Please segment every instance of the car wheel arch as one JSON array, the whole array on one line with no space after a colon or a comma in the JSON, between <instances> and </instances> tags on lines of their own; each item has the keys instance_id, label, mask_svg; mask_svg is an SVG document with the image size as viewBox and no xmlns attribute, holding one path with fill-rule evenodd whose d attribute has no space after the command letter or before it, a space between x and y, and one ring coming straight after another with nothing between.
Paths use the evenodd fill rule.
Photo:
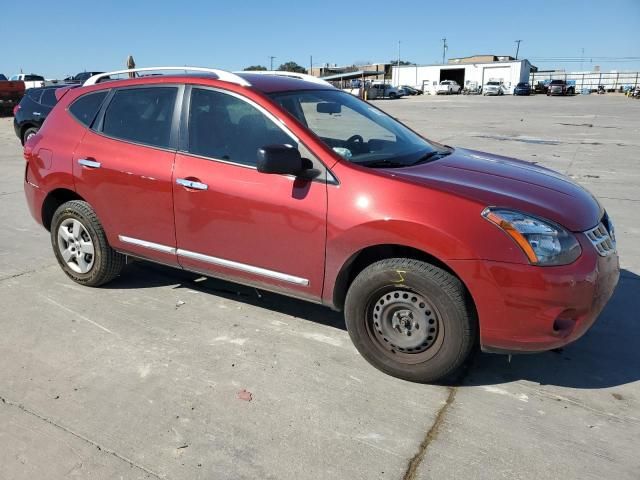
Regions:
<instances>
[{"instance_id":1,"label":"car wheel arch","mask_svg":"<svg viewBox=\"0 0 640 480\"><path fill-rule=\"evenodd\" d=\"M342 310L348 289L351 284L358 274L368 266L378 261L390 258L408 258L423 261L438 267L446 271L459 279L464 286L475 309L475 304L470 291L465 282L448 264L433 254L417 248L399 244L378 244L365 247L354 253L344 262L337 275L334 285L331 300L331 307L337 310Z\"/></svg>"},{"instance_id":2,"label":"car wheel arch","mask_svg":"<svg viewBox=\"0 0 640 480\"><path fill-rule=\"evenodd\" d=\"M42 223L46 230L49 231L51 227L51 223L55 212L59 206L67 202L67 201L76 200L87 201L74 191L66 188L59 188L49 192L43 202L41 212Z\"/></svg>"}]
</instances>

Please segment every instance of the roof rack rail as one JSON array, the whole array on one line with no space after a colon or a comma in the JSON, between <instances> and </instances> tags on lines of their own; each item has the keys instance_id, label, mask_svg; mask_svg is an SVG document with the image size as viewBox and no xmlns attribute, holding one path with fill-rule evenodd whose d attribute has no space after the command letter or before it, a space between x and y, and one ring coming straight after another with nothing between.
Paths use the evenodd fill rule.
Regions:
<instances>
[{"instance_id":1,"label":"roof rack rail","mask_svg":"<svg viewBox=\"0 0 640 480\"><path fill-rule=\"evenodd\" d=\"M322 79L308 74L304 74L296 72L285 71L265 70L258 70L254 71L233 72L236 73L245 73L267 75L281 76L286 77L295 78L306 81L327 86L333 86L332 84Z\"/></svg>"},{"instance_id":2,"label":"roof rack rail","mask_svg":"<svg viewBox=\"0 0 640 480\"><path fill-rule=\"evenodd\" d=\"M190 71L210 73L215 74L219 80L237 84L243 86L251 86L250 82L231 72L223 70L201 67L193 67L185 66L183 67L173 66L167 67L153 67L137 68L110 72L106 72L92 76L84 82L83 86L95 85L100 79L114 75L131 73L135 74L139 72L162 71L182 71L186 72Z\"/></svg>"}]
</instances>

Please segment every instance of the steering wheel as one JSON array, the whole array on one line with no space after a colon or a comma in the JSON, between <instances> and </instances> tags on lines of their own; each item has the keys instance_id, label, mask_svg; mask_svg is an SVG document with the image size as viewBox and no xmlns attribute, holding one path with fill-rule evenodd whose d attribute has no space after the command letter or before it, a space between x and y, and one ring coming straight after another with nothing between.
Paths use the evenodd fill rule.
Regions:
<instances>
[{"instance_id":1,"label":"steering wheel","mask_svg":"<svg viewBox=\"0 0 640 480\"><path fill-rule=\"evenodd\" d=\"M353 146L354 148L350 148L350 150L361 150L364 144L364 139L361 135L357 134L350 136L346 141L347 146Z\"/></svg>"}]
</instances>

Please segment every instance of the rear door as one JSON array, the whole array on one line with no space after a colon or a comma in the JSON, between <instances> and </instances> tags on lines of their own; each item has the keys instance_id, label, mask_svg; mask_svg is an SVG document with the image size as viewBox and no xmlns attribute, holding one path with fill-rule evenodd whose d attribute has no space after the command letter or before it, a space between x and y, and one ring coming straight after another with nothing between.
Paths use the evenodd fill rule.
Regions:
<instances>
[{"instance_id":1,"label":"rear door","mask_svg":"<svg viewBox=\"0 0 640 480\"><path fill-rule=\"evenodd\" d=\"M114 89L109 95L98 116L74 153L73 168L77 192L92 205L104 227L111 245L120 250L171 265L176 265L175 240L171 183L177 137L177 125L182 86L162 85Z\"/></svg>"}]
</instances>

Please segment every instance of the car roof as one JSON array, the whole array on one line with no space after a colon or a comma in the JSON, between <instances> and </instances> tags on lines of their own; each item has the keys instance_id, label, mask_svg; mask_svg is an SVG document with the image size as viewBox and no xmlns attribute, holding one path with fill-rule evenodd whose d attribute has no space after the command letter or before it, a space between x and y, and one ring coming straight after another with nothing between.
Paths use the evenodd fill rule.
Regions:
<instances>
[{"instance_id":1,"label":"car roof","mask_svg":"<svg viewBox=\"0 0 640 480\"><path fill-rule=\"evenodd\" d=\"M274 74L266 74L238 72L237 75L250 83L250 87L263 93L270 93L301 90L330 90L335 88L330 85L324 85L320 83L313 82L298 78ZM133 79L125 78L106 78L99 81L98 85L105 87L110 86L117 87L119 83L126 83L128 85L134 85L140 82L140 84L154 84L153 80L163 83L174 82L181 83L189 80L202 79L219 80L217 76L209 73L179 73L177 74L149 74L140 76Z\"/></svg>"}]
</instances>

